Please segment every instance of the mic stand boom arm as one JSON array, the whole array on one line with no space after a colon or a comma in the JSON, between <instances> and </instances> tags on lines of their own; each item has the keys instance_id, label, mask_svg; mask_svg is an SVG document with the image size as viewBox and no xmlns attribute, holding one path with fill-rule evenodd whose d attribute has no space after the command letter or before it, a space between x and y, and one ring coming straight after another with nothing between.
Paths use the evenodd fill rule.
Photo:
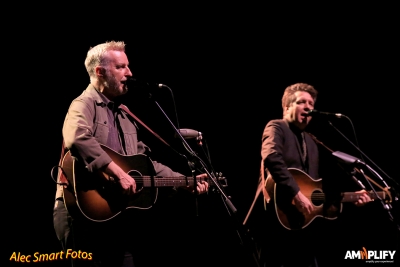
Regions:
<instances>
[{"instance_id":1,"label":"mic stand boom arm","mask_svg":"<svg viewBox=\"0 0 400 267\"><path fill-rule=\"evenodd\" d=\"M381 181L386 187L386 188L390 188L383 178L372 168L367 164L359 159L356 158L339 151L337 151L333 153L333 155L338 157L346 162L349 162L355 164L359 164L363 165ZM370 159L361 150L361 149L352 142L340 131L329 121L328 121L331 126L348 141L351 145L371 162L391 180L394 182L396 182L384 172ZM393 207L389 204L384 203L384 201L378 197L383 206L383 207L388 213L390 220L396 224L398 230L400 231L400 224L396 222L394 217L393 216L390 211ZM361 172L366 179L367 182L371 185L365 174L364 174L361 169ZM395 200L398 200L398 196L395 196ZM375 194L377 195L376 191L374 189ZM373 188L372 185L371 188Z\"/></svg>"},{"instance_id":2,"label":"mic stand boom arm","mask_svg":"<svg viewBox=\"0 0 400 267\"><path fill-rule=\"evenodd\" d=\"M236 233L239 239L240 245L244 247L245 251L251 258L256 267L261 267L259 263L258 256L259 251L252 237L248 235L248 234L243 227L236 218L237 214L237 210L230 199L226 194L218 181L214 176L214 174L211 174L206 167L205 163L199 158L193 150L188 144L185 139L180 132L175 126L158 103L158 102L154 100L155 103L164 115L174 130L177 135L181 140L185 148L190 154L190 155L196 162L189 162L189 166L194 174L194 168L196 163L201 165L203 171L209 176L212 181L213 185L217 188L219 192L224 205L227 209L228 214L230 215L236 228ZM196 202L196 209L197 207L197 200ZM181 155L184 156L186 159L186 155Z\"/></svg>"},{"instance_id":3,"label":"mic stand boom arm","mask_svg":"<svg viewBox=\"0 0 400 267\"><path fill-rule=\"evenodd\" d=\"M235 217L237 214L237 210L230 199L226 194L223 189L221 185L215 177L213 173L209 172L205 164L202 160L193 150L188 144L185 139L166 114L157 101L153 99L153 100L170 124L173 129L182 142L185 148L189 153L191 157L196 161L194 162L188 161L190 167L193 173L196 163L200 165L202 169L210 178L213 184L218 190L223 201L223 203L227 209L229 215L233 218L237 218L232 216L232 213ZM234 220L235 225L237 234L241 245L245 248L246 252L250 255L257 267L260 267L258 260L258 250L253 239L247 235L242 226L238 221L239 220ZM163 86L169 88L169 87L165 85ZM197 207L197 200L196 202L196 209ZM187 157L181 154L181 156Z\"/></svg>"},{"instance_id":4,"label":"mic stand boom arm","mask_svg":"<svg viewBox=\"0 0 400 267\"><path fill-rule=\"evenodd\" d=\"M384 174L385 174L385 176L398 185L395 181L395 180L390 177L375 163L366 155L361 150L361 149L352 142L339 130L329 121L328 121L331 126L343 137L360 153L365 157L377 168ZM382 178L380 176L379 178L384 182L385 186L386 184Z\"/></svg>"},{"instance_id":5,"label":"mic stand boom arm","mask_svg":"<svg viewBox=\"0 0 400 267\"><path fill-rule=\"evenodd\" d=\"M201 169L206 173L211 180L213 185L216 187L223 197L224 200L232 212L236 214L237 210L231 201L222 188L218 181L214 176L214 175L210 173L207 168L203 161L199 158L183 137L180 132L175 126L167 115L156 100L153 99L153 100L170 124L171 126L174 130L176 134L180 138L183 143L185 148L190 154L190 156L196 161L191 164L190 162L189 165L192 168L194 163L195 166L196 163L201 165ZM194 184L195 189L196 191L196 184Z\"/></svg>"}]
</instances>

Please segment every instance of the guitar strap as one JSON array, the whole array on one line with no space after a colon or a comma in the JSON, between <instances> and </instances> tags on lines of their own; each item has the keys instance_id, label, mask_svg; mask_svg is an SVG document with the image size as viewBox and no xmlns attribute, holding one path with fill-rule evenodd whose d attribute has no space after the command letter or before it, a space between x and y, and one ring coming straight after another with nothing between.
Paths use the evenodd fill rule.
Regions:
<instances>
[{"instance_id":1,"label":"guitar strap","mask_svg":"<svg viewBox=\"0 0 400 267\"><path fill-rule=\"evenodd\" d=\"M265 175L264 160L261 160L261 171L260 169L261 175L261 181L260 186L262 187L262 191L264 196L264 207L266 210L266 203L269 203L270 199L270 197L267 191L266 190L266 182Z\"/></svg>"},{"instance_id":2,"label":"guitar strap","mask_svg":"<svg viewBox=\"0 0 400 267\"><path fill-rule=\"evenodd\" d=\"M65 153L65 147L64 140L62 140L62 143L61 154L58 166L59 170L57 176L57 182L65 188L69 185L68 179L67 179L63 169L62 168L62 163ZM126 107L125 105L121 104L122 105L118 106L131 116L148 130L165 144L169 147L172 147L156 133L152 130L145 124Z\"/></svg>"},{"instance_id":3,"label":"guitar strap","mask_svg":"<svg viewBox=\"0 0 400 267\"><path fill-rule=\"evenodd\" d=\"M57 180L59 184L64 186L64 188L67 188L68 184L69 184L64 172L63 168L61 167L62 165L62 161L64 157L65 153L65 149L64 140L62 140L62 145L61 154L59 162L59 168Z\"/></svg>"},{"instance_id":4,"label":"guitar strap","mask_svg":"<svg viewBox=\"0 0 400 267\"><path fill-rule=\"evenodd\" d=\"M167 142L162 139L159 135L152 130L143 122L135 115L128 109L129 108L122 104L118 107L122 109L131 116L138 122L148 130L160 140L165 144L170 147L171 147Z\"/></svg>"},{"instance_id":5,"label":"guitar strap","mask_svg":"<svg viewBox=\"0 0 400 267\"><path fill-rule=\"evenodd\" d=\"M251 206L246 216L244 222L243 220L243 225L245 225L248 219L261 192L263 193L264 199L263 197L264 203L264 209L266 209L266 204L269 203L270 199L270 197L267 191L266 190L266 182L265 175L264 162L265 161L261 160L260 169L260 176L259 183L258 187L256 191L255 197Z\"/></svg>"}]
</instances>

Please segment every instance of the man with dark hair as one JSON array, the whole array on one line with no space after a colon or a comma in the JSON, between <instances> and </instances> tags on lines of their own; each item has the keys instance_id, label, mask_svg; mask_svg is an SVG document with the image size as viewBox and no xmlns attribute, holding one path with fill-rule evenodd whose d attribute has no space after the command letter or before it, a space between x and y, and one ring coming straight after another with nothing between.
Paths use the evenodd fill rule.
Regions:
<instances>
[{"instance_id":1,"label":"man with dark hair","mask_svg":"<svg viewBox=\"0 0 400 267\"><path fill-rule=\"evenodd\" d=\"M315 224L308 225L304 218L308 218L316 208L310 199L307 189L300 184L297 175L314 179L319 179L319 154L317 144L305 130L311 119L308 112L314 108L318 92L313 86L305 83L297 83L286 87L282 98L283 118L269 121L266 125L262 136L260 186L265 185L265 189L260 190L263 194L264 205L261 212L262 216L256 218L260 231L257 238L261 248L260 257L260 265L269 267L276 266L318 266L316 254L319 243L319 233ZM360 191L355 205L363 205L371 200L366 191ZM294 223L298 218L298 224Z\"/></svg>"}]
</instances>

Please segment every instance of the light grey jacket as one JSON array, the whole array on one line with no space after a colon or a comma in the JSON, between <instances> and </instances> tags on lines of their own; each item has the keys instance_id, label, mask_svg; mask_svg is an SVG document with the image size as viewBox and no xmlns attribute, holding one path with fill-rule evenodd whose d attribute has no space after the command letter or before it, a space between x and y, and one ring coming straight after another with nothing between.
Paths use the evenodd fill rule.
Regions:
<instances>
[{"instance_id":1,"label":"light grey jacket","mask_svg":"<svg viewBox=\"0 0 400 267\"><path fill-rule=\"evenodd\" d=\"M99 92L90 84L82 94L73 100L66 115L62 131L65 148L70 151L71 156L78 156L82 159L85 166L89 172L93 172L103 167L112 161L111 157L101 148L100 144L107 145L108 131L108 125L107 106L102 99ZM147 154L145 153L151 150L142 142L137 139L137 126L129 114L119 108L117 118L123 132L124 144L123 149L125 155ZM183 176L182 174L173 171L168 167L160 163L153 161L154 168L158 176L170 177ZM62 197L63 186L58 185L56 194L56 198Z\"/></svg>"}]
</instances>

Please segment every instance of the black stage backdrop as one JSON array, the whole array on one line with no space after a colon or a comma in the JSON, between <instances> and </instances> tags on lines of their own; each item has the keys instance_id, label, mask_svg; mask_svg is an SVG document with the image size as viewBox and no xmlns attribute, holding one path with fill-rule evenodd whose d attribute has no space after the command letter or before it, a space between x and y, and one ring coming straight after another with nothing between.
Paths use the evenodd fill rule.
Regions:
<instances>
[{"instance_id":1,"label":"black stage backdrop","mask_svg":"<svg viewBox=\"0 0 400 267\"><path fill-rule=\"evenodd\" d=\"M240 244L240 238L247 229L240 227L253 201L259 174L261 134L268 120L282 117L281 96L286 86L298 82L311 83L320 92L315 109L322 111L345 114L348 118L314 118L308 130L333 151L341 151L361 159L361 154L350 143L357 143L364 154L363 158L393 187L392 179L399 181L397 170L399 142L397 138L398 116L398 41L393 34L398 29L389 13L380 22L366 15L354 17L356 11L343 15L340 20L335 15L326 20L327 12L304 15L284 11L281 16L272 17L274 12L263 14L256 7L243 10L237 6L229 12L223 8L201 12L187 10L180 16L165 12L138 17L141 13L139 8L119 19L116 13L110 18L98 18L98 12L86 21L75 21L74 16L66 16L65 20L49 13L34 24L26 23L19 34L14 33L10 39L18 48L12 58L17 67L11 72L18 75L13 83L8 113L13 115L13 126L5 131L10 134L11 140L5 140L8 150L3 180L12 184L4 188L5 245L2 250L2 260L12 266L62 266L63 261L15 262L13 255L49 254L61 251L52 226L52 211L56 186L50 175L52 166L57 165L60 154L62 124L70 102L85 89L89 82L83 63L87 50L98 43L111 40L125 40L132 73L140 80L155 84L160 83L168 86L160 89L151 88L152 99L148 97L148 89L130 90L125 102L143 121L181 153L186 153L164 114L177 126L203 132L203 145L199 147L193 139L187 142L198 154L209 153L214 170L223 174L229 183L224 192L230 196L237 213L233 216L218 193L210 193L209 200L199 207L199 215L194 219L195 203L186 203L183 220L174 222L169 239L156 240L152 257L159 257L161 264L171 266L250 266L254 264L252 258ZM345 205L343 212L332 229L325 229L335 238L316 240L322 244L331 244L325 261L349 265L359 264L366 265L365 261L345 259L346 251L375 250L398 250L398 230L378 201L366 207L355 209L350 205ZM141 126L140 138L153 149L153 158L185 173L189 170L185 160L163 144ZM333 177L335 161L326 150L323 154L321 177L328 177L344 188L355 186L348 177ZM155 227L164 226L162 219L154 223ZM34 33L31 37L22 38L21 33ZM329 124L328 119L341 133ZM391 262L383 266L395 266ZM196 253L198 258L189 257Z\"/></svg>"}]
</instances>

